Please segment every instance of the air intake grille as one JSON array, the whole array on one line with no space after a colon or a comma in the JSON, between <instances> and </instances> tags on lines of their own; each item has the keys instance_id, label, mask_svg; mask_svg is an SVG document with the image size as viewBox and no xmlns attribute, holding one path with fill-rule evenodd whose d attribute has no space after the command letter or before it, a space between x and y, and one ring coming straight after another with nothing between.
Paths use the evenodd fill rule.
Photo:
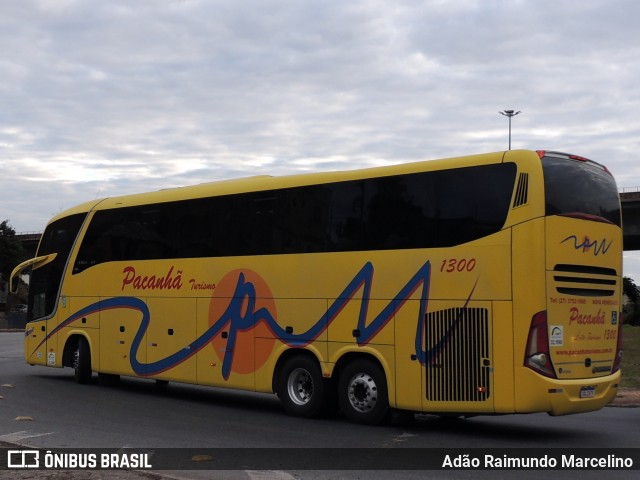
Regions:
<instances>
[{"instance_id":1,"label":"air intake grille","mask_svg":"<svg viewBox=\"0 0 640 480\"><path fill-rule=\"evenodd\" d=\"M517 186L513 204L513 208L524 205L528 202L528 181L529 173L520 173Z\"/></svg>"},{"instance_id":2,"label":"air intake grille","mask_svg":"<svg viewBox=\"0 0 640 480\"><path fill-rule=\"evenodd\" d=\"M554 279L556 291L560 294L591 297L598 296L612 296L615 294L618 281L617 276L617 272L613 269L580 265L559 264L554 267Z\"/></svg>"},{"instance_id":3,"label":"air intake grille","mask_svg":"<svg viewBox=\"0 0 640 480\"><path fill-rule=\"evenodd\" d=\"M486 400L490 397L488 310L481 308L454 308L428 313L425 318L425 328L427 352L426 378L427 390L427 399L433 401L458 401L477 402Z\"/></svg>"}]
</instances>

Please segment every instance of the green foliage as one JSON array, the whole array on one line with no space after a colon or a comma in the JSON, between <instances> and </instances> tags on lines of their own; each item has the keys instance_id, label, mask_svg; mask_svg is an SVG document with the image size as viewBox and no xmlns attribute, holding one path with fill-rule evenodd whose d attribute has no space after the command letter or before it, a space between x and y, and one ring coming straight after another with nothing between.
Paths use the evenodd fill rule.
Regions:
<instances>
[{"instance_id":1,"label":"green foliage","mask_svg":"<svg viewBox=\"0 0 640 480\"><path fill-rule=\"evenodd\" d=\"M8 220L5 220L0 223L0 273L3 279L7 279L15 266L24 260L25 252L20 242L15 237L15 231L9 224Z\"/></svg>"},{"instance_id":2,"label":"green foliage","mask_svg":"<svg viewBox=\"0 0 640 480\"><path fill-rule=\"evenodd\" d=\"M637 303L639 299L640 295L638 291L638 288L633 280L629 277L624 276L623 281L623 293L627 295L627 296L632 302Z\"/></svg>"},{"instance_id":3,"label":"green foliage","mask_svg":"<svg viewBox=\"0 0 640 480\"><path fill-rule=\"evenodd\" d=\"M623 352L623 356L621 365L622 377L621 386L632 388L640 388L640 327L628 325L624 325L622 330Z\"/></svg>"},{"instance_id":4,"label":"green foliage","mask_svg":"<svg viewBox=\"0 0 640 480\"><path fill-rule=\"evenodd\" d=\"M634 281L629 277L623 277L623 292L630 302L623 306L623 313L624 317L623 320L625 324L640 325L640 292Z\"/></svg>"}]
</instances>

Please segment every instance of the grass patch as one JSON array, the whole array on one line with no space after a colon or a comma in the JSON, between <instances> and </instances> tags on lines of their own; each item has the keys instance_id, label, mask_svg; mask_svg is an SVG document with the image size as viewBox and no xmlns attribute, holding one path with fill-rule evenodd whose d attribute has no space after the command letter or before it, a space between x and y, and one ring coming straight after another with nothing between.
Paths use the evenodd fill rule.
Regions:
<instances>
[{"instance_id":1,"label":"grass patch","mask_svg":"<svg viewBox=\"0 0 640 480\"><path fill-rule=\"evenodd\" d=\"M640 388L640 326L623 325L623 356L621 366L622 375L621 386L629 388Z\"/></svg>"}]
</instances>

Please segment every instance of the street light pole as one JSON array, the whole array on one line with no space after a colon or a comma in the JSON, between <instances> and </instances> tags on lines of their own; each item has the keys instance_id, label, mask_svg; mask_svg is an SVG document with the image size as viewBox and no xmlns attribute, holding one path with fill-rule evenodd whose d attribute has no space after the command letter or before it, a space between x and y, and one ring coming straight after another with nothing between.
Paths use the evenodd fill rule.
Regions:
<instances>
[{"instance_id":1,"label":"street light pole","mask_svg":"<svg viewBox=\"0 0 640 480\"><path fill-rule=\"evenodd\" d=\"M508 117L509 121L509 126L508 145L508 149L511 150L511 118L521 113L521 111L507 110L506 110L498 112L502 115Z\"/></svg>"}]
</instances>

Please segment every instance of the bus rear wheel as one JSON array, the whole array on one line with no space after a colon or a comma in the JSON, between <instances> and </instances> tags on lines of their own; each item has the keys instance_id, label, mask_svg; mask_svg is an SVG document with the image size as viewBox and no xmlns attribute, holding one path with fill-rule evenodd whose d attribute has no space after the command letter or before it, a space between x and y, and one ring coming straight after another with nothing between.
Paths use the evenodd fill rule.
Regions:
<instances>
[{"instance_id":1,"label":"bus rear wheel","mask_svg":"<svg viewBox=\"0 0 640 480\"><path fill-rule=\"evenodd\" d=\"M284 409L291 415L308 418L318 416L322 411L325 400L325 391L326 383L319 366L313 359L305 356L295 356L285 362L279 375L277 392Z\"/></svg>"},{"instance_id":2,"label":"bus rear wheel","mask_svg":"<svg viewBox=\"0 0 640 480\"><path fill-rule=\"evenodd\" d=\"M75 381L80 384L88 383L92 375L91 358L90 348L86 338L80 337L77 341L75 349L73 353L73 364Z\"/></svg>"},{"instance_id":3,"label":"bus rear wheel","mask_svg":"<svg viewBox=\"0 0 640 480\"><path fill-rule=\"evenodd\" d=\"M378 424L387 418L389 411L388 393L384 371L374 362L364 359L360 359L352 362L343 369L340 375L338 390L338 394L341 410L348 419L356 423L372 425Z\"/></svg>"}]
</instances>

